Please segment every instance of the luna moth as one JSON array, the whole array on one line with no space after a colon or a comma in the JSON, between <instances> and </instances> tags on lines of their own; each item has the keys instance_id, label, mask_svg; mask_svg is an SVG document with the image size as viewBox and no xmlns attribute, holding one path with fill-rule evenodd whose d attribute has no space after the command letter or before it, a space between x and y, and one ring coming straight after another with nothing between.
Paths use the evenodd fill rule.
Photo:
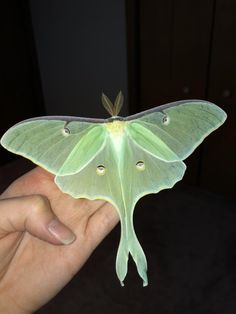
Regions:
<instances>
[{"instance_id":1,"label":"luna moth","mask_svg":"<svg viewBox=\"0 0 236 314\"><path fill-rule=\"evenodd\" d=\"M123 103L123 96L120 91L113 105L108 97L102 94L102 103L111 116L107 119L94 119L69 116L47 116L30 119L21 122L10 128L1 139L1 145L11 152L24 156L55 175L55 182L62 192L70 194L74 198L102 199L111 203L118 210L121 227L121 235L116 260L116 272L122 286L127 273L127 266L129 253L132 257L145 287L148 283L147 272L147 263L145 255L135 233L133 222L133 214L135 205L139 199L145 195L158 192L164 189L170 188L183 177L186 167L183 160L187 158L202 141L207 136L225 122L226 113L214 104L203 100L187 100L174 102L148 110L126 117L118 116Z\"/></svg>"}]
</instances>

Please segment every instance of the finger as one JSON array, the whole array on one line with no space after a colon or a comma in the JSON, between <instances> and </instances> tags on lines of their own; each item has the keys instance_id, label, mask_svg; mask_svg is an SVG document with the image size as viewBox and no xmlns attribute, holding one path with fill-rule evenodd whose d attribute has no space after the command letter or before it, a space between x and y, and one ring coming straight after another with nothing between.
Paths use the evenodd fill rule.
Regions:
<instances>
[{"instance_id":1,"label":"finger","mask_svg":"<svg viewBox=\"0 0 236 314\"><path fill-rule=\"evenodd\" d=\"M76 239L75 234L70 229L60 222L53 212L47 198L40 195L31 195L0 200L0 236L3 236L9 233L16 232L21 232L28 231L32 235L53 244L70 244Z\"/></svg>"},{"instance_id":2,"label":"finger","mask_svg":"<svg viewBox=\"0 0 236 314\"><path fill-rule=\"evenodd\" d=\"M111 230L115 227L119 220L119 216L117 210L109 203L107 202L102 204L96 212L91 216L90 215L89 221L87 225L86 232L89 235L90 245L95 248L105 237Z\"/></svg>"}]
</instances>

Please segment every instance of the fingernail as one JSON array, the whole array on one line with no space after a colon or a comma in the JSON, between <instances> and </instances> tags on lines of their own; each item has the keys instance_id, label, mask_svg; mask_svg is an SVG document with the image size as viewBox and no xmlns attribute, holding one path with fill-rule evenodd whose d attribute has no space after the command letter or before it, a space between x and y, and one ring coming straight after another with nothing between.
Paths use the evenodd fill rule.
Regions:
<instances>
[{"instance_id":1,"label":"fingernail","mask_svg":"<svg viewBox=\"0 0 236 314\"><path fill-rule=\"evenodd\" d=\"M74 233L68 228L59 221L60 220L54 219L49 223L48 228L49 232L57 239L62 243L66 245L70 244L74 241L76 237Z\"/></svg>"}]
</instances>

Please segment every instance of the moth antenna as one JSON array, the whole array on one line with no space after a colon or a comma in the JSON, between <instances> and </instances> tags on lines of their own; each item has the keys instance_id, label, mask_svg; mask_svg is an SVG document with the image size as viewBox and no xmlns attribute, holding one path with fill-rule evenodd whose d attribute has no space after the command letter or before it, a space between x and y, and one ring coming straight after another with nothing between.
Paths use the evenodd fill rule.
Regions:
<instances>
[{"instance_id":1,"label":"moth antenna","mask_svg":"<svg viewBox=\"0 0 236 314\"><path fill-rule=\"evenodd\" d=\"M116 115L114 113L114 106L108 97L103 93L102 94L101 99L103 106L110 115L112 116Z\"/></svg>"},{"instance_id":2,"label":"moth antenna","mask_svg":"<svg viewBox=\"0 0 236 314\"><path fill-rule=\"evenodd\" d=\"M120 91L117 96L114 103L114 115L117 116L118 116L121 109L123 105L124 99L124 97L122 91Z\"/></svg>"}]
</instances>

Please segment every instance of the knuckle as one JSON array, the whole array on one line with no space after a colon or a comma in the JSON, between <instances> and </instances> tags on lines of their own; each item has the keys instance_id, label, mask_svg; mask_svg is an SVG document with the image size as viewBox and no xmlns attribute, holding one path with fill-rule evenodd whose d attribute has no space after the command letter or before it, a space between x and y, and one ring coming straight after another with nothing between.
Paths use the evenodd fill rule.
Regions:
<instances>
[{"instance_id":1,"label":"knuckle","mask_svg":"<svg viewBox=\"0 0 236 314\"><path fill-rule=\"evenodd\" d=\"M43 212L48 211L49 207L49 203L48 199L44 196L39 194L30 196L31 198L30 202L31 206L30 205L31 213L37 214L41 214Z\"/></svg>"}]
</instances>

